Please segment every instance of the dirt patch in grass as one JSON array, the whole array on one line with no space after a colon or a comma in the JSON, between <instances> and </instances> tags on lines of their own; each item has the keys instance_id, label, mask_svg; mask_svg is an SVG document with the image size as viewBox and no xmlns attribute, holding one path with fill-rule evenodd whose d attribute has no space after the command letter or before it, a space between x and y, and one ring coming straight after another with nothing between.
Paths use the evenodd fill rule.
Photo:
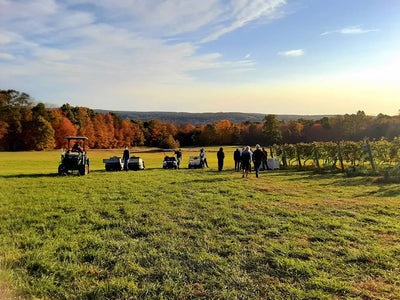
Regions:
<instances>
[{"instance_id":1,"label":"dirt patch in grass","mask_svg":"<svg viewBox=\"0 0 400 300\"><path fill-rule=\"evenodd\" d=\"M299 245L304 245L302 246L307 245L309 244L309 238L306 236L302 236L304 237L299 237L297 241Z\"/></svg>"},{"instance_id":2,"label":"dirt patch in grass","mask_svg":"<svg viewBox=\"0 0 400 300\"><path fill-rule=\"evenodd\" d=\"M389 247L394 246L399 244L400 239L400 235L392 234L382 233L377 235L378 238L383 241L382 246L383 247Z\"/></svg>"},{"instance_id":3,"label":"dirt patch in grass","mask_svg":"<svg viewBox=\"0 0 400 300\"><path fill-rule=\"evenodd\" d=\"M14 294L13 290L13 286L11 285L0 282L0 299L5 300L17 299L17 298Z\"/></svg>"},{"instance_id":4,"label":"dirt patch in grass","mask_svg":"<svg viewBox=\"0 0 400 300\"><path fill-rule=\"evenodd\" d=\"M302 203L292 202L281 202L280 205L284 208L289 211L304 211L302 210L306 209L310 208L310 205Z\"/></svg>"},{"instance_id":5,"label":"dirt patch in grass","mask_svg":"<svg viewBox=\"0 0 400 300\"><path fill-rule=\"evenodd\" d=\"M259 188L260 191L264 193L273 194L277 194L285 196L293 197L297 198L303 195L303 192L300 190L288 189L287 187L281 186L277 186L272 184L270 185L266 185Z\"/></svg>"},{"instance_id":6,"label":"dirt patch in grass","mask_svg":"<svg viewBox=\"0 0 400 300\"><path fill-rule=\"evenodd\" d=\"M396 284L387 283L383 280L378 278L376 279L368 279L361 282L355 284L353 292L363 299L400 299L400 286L394 285Z\"/></svg>"},{"instance_id":7,"label":"dirt patch in grass","mask_svg":"<svg viewBox=\"0 0 400 300\"><path fill-rule=\"evenodd\" d=\"M261 188L260 187L260 191L267 193L283 193L284 191L283 189L275 186L265 186Z\"/></svg>"}]
</instances>

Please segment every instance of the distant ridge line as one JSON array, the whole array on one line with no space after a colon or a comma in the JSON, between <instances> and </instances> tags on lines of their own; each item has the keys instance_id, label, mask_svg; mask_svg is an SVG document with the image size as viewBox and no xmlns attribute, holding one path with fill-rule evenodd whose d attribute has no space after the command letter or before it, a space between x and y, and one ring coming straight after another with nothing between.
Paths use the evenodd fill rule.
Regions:
<instances>
[{"instance_id":1,"label":"distant ridge line","mask_svg":"<svg viewBox=\"0 0 400 300\"><path fill-rule=\"evenodd\" d=\"M145 111L147 112L137 111L125 111L113 110L95 109L94 111L98 113L115 113L119 115L124 119L128 119L141 121L158 120L165 122L178 123L176 124L190 123L194 125L199 125L212 123L216 123L221 120L228 120L234 123L240 123L248 121L253 122L263 122L264 117L269 114L257 113L227 112L205 112L201 113L179 112ZM278 119L281 120L288 121L301 119L312 120L318 120L325 117L331 117L335 115L305 115L283 114L277 114Z\"/></svg>"}]
</instances>

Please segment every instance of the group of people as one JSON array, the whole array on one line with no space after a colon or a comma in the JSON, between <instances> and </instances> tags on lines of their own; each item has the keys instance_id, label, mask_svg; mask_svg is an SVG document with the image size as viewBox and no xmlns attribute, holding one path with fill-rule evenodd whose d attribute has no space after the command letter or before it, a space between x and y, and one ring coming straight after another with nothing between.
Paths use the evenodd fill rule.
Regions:
<instances>
[{"instance_id":1,"label":"group of people","mask_svg":"<svg viewBox=\"0 0 400 300\"><path fill-rule=\"evenodd\" d=\"M254 151L252 151L251 146L246 146L241 151L239 147L234 151L235 171L243 171L242 178L246 177L246 179L251 171L251 165L253 161L256 176L258 179L260 169L268 169L267 159L268 155L266 149L262 148L257 144ZM218 171L222 171L224 163L225 154L221 146L217 153L218 167ZM130 155L129 151L128 146L126 146L123 154L124 170L128 171L128 163ZM207 157L204 148L201 148L199 156L202 165L208 168ZM173 151L176 156L177 162L177 168L180 169L180 164L182 160L182 149L177 149Z\"/></svg>"},{"instance_id":2,"label":"group of people","mask_svg":"<svg viewBox=\"0 0 400 300\"><path fill-rule=\"evenodd\" d=\"M262 149L258 143L255 150L253 151L250 146L247 146L241 150L237 148L234 153L235 169L238 173L241 169L243 173L242 178L246 177L246 179L251 171L251 163L253 162L256 175L257 179L259 177L259 173L260 169L269 169L268 167L267 160L268 156L267 152L264 147Z\"/></svg>"},{"instance_id":3,"label":"group of people","mask_svg":"<svg viewBox=\"0 0 400 300\"><path fill-rule=\"evenodd\" d=\"M259 172L261 168L268 169L267 159L268 155L264 147L262 149L258 143L255 150L253 152L250 146L247 146L241 150L238 147L234 153L235 171L240 171L241 169L243 173L242 178L246 177L246 179L251 171L251 163L253 162L256 175L257 179L259 176Z\"/></svg>"},{"instance_id":4,"label":"group of people","mask_svg":"<svg viewBox=\"0 0 400 300\"><path fill-rule=\"evenodd\" d=\"M242 178L246 177L246 179L251 171L251 165L253 161L256 176L258 179L260 169L269 169L267 162L268 155L266 149L262 148L257 144L255 149L253 152L250 146L246 146L241 151L238 147L234 153L235 171L243 171ZM221 146L217 153L218 167L218 171L222 171L224 164L225 154ZM208 165L206 155L204 148L200 148L200 159L202 164L208 168ZM179 149L179 157L177 153L178 167L182 156L181 148Z\"/></svg>"}]
</instances>

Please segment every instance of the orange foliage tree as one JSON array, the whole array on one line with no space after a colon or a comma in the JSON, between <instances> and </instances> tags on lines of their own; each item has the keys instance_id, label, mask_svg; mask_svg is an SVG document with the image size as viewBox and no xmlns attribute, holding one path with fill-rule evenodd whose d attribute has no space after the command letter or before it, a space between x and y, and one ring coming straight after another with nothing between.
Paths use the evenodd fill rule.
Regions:
<instances>
[{"instance_id":1,"label":"orange foliage tree","mask_svg":"<svg viewBox=\"0 0 400 300\"><path fill-rule=\"evenodd\" d=\"M78 124L78 133L76 133L80 136L84 136L88 138L88 147L93 148L95 147L95 131L94 126L92 120L94 113L93 111L87 108L83 107L78 107L76 110L76 116L75 118L79 121Z\"/></svg>"},{"instance_id":2,"label":"orange foliage tree","mask_svg":"<svg viewBox=\"0 0 400 300\"><path fill-rule=\"evenodd\" d=\"M234 127L232 122L231 122L227 120L221 120L215 125L216 131L216 141L217 141L219 145L228 145L232 144L233 140Z\"/></svg>"},{"instance_id":3,"label":"orange foliage tree","mask_svg":"<svg viewBox=\"0 0 400 300\"><path fill-rule=\"evenodd\" d=\"M94 147L102 149L113 148L115 144L113 121L111 114L96 114L93 119L94 135Z\"/></svg>"},{"instance_id":4,"label":"orange foliage tree","mask_svg":"<svg viewBox=\"0 0 400 300\"><path fill-rule=\"evenodd\" d=\"M56 148L61 148L66 147L66 140L63 138L66 136L73 136L77 135L77 130L76 128L60 109L56 109L56 110L51 111L52 116L52 120L51 124L55 132L54 134L55 144Z\"/></svg>"}]
</instances>

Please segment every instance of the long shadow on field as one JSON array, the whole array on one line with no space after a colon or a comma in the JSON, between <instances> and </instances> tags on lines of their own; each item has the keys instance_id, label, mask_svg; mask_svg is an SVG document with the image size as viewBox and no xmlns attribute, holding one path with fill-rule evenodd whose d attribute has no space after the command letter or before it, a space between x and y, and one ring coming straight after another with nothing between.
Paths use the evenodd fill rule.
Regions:
<instances>
[{"instance_id":1,"label":"long shadow on field","mask_svg":"<svg viewBox=\"0 0 400 300\"><path fill-rule=\"evenodd\" d=\"M37 174L24 174L6 175L0 175L0 178L12 179L13 178L34 178L51 177L56 177L60 176L56 173L52 173L48 174L39 173Z\"/></svg>"},{"instance_id":2,"label":"long shadow on field","mask_svg":"<svg viewBox=\"0 0 400 300\"><path fill-rule=\"evenodd\" d=\"M380 190L367 192L365 194L355 195L355 197L375 196L376 197L395 197L400 195L400 187L398 186L391 186L382 185L379 189Z\"/></svg>"},{"instance_id":3,"label":"long shadow on field","mask_svg":"<svg viewBox=\"0 0 400 300\"><path fill-rule=\"evenodd\" d=\"M288 170L274 170L262 171L261 174L266 174L267 176L271 176L286 177L287 180L293 181L304 180L302 179L311 180L324 180L333 178L337 178L338 174L336 173L329 173L331 172L323 173L316 173L311 171L303 170L296 170L290 169Z\"/></svg>"},{"instance_id":4,"label":"long shadow on field","mask_svg":"<svg viewBox=\"0 0 400 300\"><path fill-rule=\"evenodd\" d=\"M226 178L209 178L205 179L199 179L189 180L186 182L191 183L210 183L221 182L230 180L232 179Z\"/></svg>"},{"instance_id":5,"label":"long shadow on field","mask_svg":"<svg viewBox=\"0 0 400 300\"><path fill-rule=\"evenodd\" d=\"M291 170L283 170L272 173L271 172L271 176L284 176L289 181L295 181L310 180L323 187L326 186L345 187L374 186L378 186L379 190L371 191L359 195L355 195L355 197L375 196L378 197L394 197L400 195L400 185L396 185L383 183L378 183L374 181L375 178L366 176L354 177L347 177L343 175L335 173L328 173L320 174L312 172ZM320 182L324 180L328 180L330 182Z\"/></svg>"}]
</instances>

